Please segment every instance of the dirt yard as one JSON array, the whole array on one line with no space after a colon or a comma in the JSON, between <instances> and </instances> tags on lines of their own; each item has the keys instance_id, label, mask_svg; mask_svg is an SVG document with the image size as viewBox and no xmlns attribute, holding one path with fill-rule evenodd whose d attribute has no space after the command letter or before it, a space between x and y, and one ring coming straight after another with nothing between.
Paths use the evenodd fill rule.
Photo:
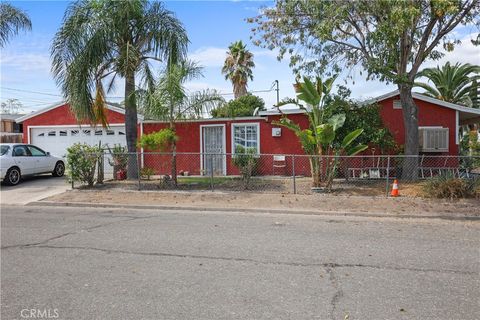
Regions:
<instances>
[{"instance_id":1,"label":"dirt yard","mask_svg":"<svg viewBox=\"0 0 480 320\"><path fill-rule=\"evenodd\" d=\"M250 209L254 208L261 209L276 209L285 210L293 213L302 211L348 213L352 212L360 214L365 213L372 213L386 215L422 215L427 216L438 215L461 216L480 216L480 200L473 200L449 201L434 199L427 199L403 197L399 198L373 197L358 196L326 195L319 194L307 195L230 192L193 191L128 191L115 189L107 190L74 190L45 199L45 201L126 205L154 205L183 207L232 209L237 208Z\"/></svg>"}]
</instances>

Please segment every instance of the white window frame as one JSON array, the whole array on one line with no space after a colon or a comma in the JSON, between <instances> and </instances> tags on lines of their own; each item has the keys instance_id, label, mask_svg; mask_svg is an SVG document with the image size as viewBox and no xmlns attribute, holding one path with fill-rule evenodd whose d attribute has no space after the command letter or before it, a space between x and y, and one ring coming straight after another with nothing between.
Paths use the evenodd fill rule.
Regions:
<instances>
[{"instance_id":1,"label":"white window frame","mask_svg":"<svg viewBox=\"0 0 480 320\"><path fill-rule=\"evenodd\" d=\"M439 126L421 126L423 127L419 127L419 134L421 135L422 141L421 152L449 152L449 136L450 132L448 126L447 128ZM425 148L426 134L427 130L428 132L430 130L440 130L446 132L446 148L440 148L436 149L432 148Z\"/></svg>"},{"instance_id":2,"label":"white window frame","mask_svg":"<svg viewBox=\"0 0 480 320\"><path fill-rule=\"evenodd\" d=\"M236 126L237 127L254 126L256 127L257 135L256 140L257 146L257 150L256 154L259 155L260 153L260 124L258 123L232 123L231 128L231 145L232 155L236 154L235 153L235 137L234 135Z\"/></svg>"}]
</instances>

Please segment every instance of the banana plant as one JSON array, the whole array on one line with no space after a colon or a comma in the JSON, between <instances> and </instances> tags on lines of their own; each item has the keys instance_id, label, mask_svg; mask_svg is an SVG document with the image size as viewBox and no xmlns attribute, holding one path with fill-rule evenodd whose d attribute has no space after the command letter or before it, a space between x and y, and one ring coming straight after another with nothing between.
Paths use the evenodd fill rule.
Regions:
<instances>
[{"instance_id":1,"label":"banana plant","mask_svg":"<svg viewBox=\"0 0 480 320\"><path fill-rule=\"evenodd\" d=\"M282 126L294 132L299 139L303 149L309 157L312 179L312 186L317 188L322 187L330 191L337 167L338 161L338 156L343 155L353 156L367 149L367 146L362 144L353 145L354 141L363 133L363 129L357 129L351 132L344 137L339 145L335 144L336 134L337 130L343 126L346 118L345 114L337 114L325 119L324 109L336 77L329 78L324 81L317 77L315 83L306 77L303 77L303 82L297 81L294 86L296 91L296 99L285 99L276 106L282 115L281 119L275 123ZM306 112L309 120L309 128L303 129L281 112L280 107L284 105L293 103Z\"/></svg>"}]
</instances>

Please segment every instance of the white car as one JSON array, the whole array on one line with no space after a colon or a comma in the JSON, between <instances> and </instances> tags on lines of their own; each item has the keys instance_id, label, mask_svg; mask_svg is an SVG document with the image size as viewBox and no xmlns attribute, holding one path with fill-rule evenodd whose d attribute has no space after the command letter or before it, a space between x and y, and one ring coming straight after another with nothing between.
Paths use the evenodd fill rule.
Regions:
<instances>
[{"instance_id":1,"label":"white car","mask_svg":"<svg viewBox=\"0 0 480 320\"><path fill-rule=\"evenodd\" d=\"M62 158L53 156L39 148L33 145L27 144L0 144L0 176L1 180L10 185L17 185L21 180L22 176L26 176L47 173L52 173L53 176L60 177L64 175L65 169L65 164Z\"/></svg>"}]
</instances>

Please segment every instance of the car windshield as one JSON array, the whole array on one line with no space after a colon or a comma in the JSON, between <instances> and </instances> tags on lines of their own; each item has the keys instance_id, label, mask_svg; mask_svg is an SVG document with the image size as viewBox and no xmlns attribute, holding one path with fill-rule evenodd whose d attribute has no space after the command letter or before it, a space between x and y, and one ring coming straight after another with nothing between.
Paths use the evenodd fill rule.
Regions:
<instances>
[{"instance_id":1,"label":"car windshield","mask_svg":"<svg viewBox=\"0 0 480 320\"><path fill-rule=\"evenodd\" d=\"M2 156L6 154L8 152L9 148L9 146L5 145L1 145L0 148L0 155L2 155Z\"/></svg>"}]
</instances>

